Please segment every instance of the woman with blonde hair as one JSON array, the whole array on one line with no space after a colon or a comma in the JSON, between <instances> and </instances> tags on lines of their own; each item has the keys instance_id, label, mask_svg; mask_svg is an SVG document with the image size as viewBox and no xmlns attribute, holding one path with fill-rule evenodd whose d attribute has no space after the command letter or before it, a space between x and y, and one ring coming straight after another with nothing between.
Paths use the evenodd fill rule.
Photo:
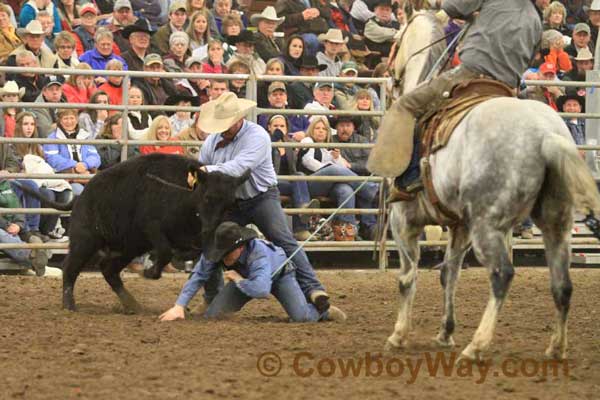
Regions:
<instances>
[{"instance_id":1,"label":"woman with blonde hair","mask_svg":"<svg viewBox=\"0 0 600 400\"><path fill-rule=\"evenodd\" d=\"M172 136L172 128L168 117L164 115L160 115L153 120L152 123L148 129L147 136L147 140L162 141L168 142L169 141L178 140L177 138ZM170 154L178 154L183 155L184 151L183 147L170 145L148 145L140 147L140 153L144 155L155 153Z\"/></svg>"},{"instance_id":2,"label":"woman with blonde hair","mask_svg":"<svg viewBox=\"0 0 600 400\"><path fill-rule=\"evenodd\" d=\"M377 208L378 194L378 185L371 182L366 183L355 195L354 191L360 186L360 182L346 182L340 183L332 182L310 181L308 185L311 197L327 196L335 199L336 205L345 208ZM333 148L329 149L321 148L306 148L299 151L297 169L308 175L319 176L359 176L350 169L350 163L343 158L339 149ZM307 136L300 143L330 143L332 131L327 118L323 116L315 116L307 129ZM334 235L336 241L348 241L357 239L357 223L355 215L339 215L334 218ZM370 225L361 226L361 233L370 239L374 236L374 226ZM347 199L348 201L342 206Z\"/></svg>"},{"instance_id":3,"label":"woman with blonde hair","mask_svg":"<svg viewBox=\"0 0 600 400\"><path fill-rule=\"evenodd\" d=\"M79 75L73 74L68 76L67 80L63 86L63 93L69 103L89 103L92 96L97 90L96 86L94 83L94 75ZM74 69L83 70L90 70L92 69L90 65L86 63L81 63Z\"/></svg>"},{"instance_id":4,"label":"woman with blonde hair","mask_svg":"<svg viewBox=\"0 0 600 400\"><path fill-rule=\"evenodd\" d=\"M370 116L359 116L360 121L360 125L356 127L356 132L366 138L369 142L374 143L376 139L378 130L380 123L380 117ZM359 89L354 96L354 102L353 109L359 111L374 111L373 100L372 95L368 89Z\"/></svg>"},{"instance_id":5,"label":"woman with blonde hair","mask_svg":"<svg viewBox=\"0 0 600 400\"><path fill-rule=\"evenodd\" d=\"M573 32L569 28L566 23L567 11L565 7L561 2L557 1L553 1L544 9L543 14L543 23L544 21L543 29L546 30L553 29L558 31L564 36L570 38Z\"/></svg>"},{"instance_id":6,"label":"woman with blonde hair","mask_svg":"<svg viewBox=\"0 0 600 400\"><path fill-rule=\"evenodd\" d=\"M192 14L190 18L190 22L186 31L190 39L189 47L192 52L201 47L206 47L212 37L209 26L210 16L210 12L206 9L200 9Z\"/></svg>"},{"instance_id":7,"label":"woman with blonde hair","mask_svg":"<svg viewBox=\"0 0 600 400\"><path fill-rule=\"evenodd\" d=\"M219 37L218 28L214 17L210 11L206 6L206 0L186 0L186 8L188 15L194 16L192 15L199 11L208 11L208 16L207 20L208 22L208 27L211 36L215 37Z\"/></svg>"}]
</instances>

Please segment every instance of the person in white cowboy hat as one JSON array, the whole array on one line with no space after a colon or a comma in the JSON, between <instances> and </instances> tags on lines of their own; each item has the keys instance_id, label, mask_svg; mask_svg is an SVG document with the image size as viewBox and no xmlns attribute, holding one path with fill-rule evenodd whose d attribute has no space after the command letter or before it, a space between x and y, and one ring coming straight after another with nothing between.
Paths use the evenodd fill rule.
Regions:
<instances>
[{"instance_id":1,"label":"person in white cowboy hat","mask_svg":"<svg viewBox=\"0 0 600 400\"><path fill-rule=\"evenodd\" d=\"M221 277L221 269L225 270L224 275L227 280L226 284L217 294L205 289L205 304L209 303L204 314L204 318L219 318L241 310L245 304L254 299L264 299L272 293L286 311L292 322L314 322L327 320L344 321L347 317L339 308L332 306L327 311L319 312L313 304L308 303L295 277L295 265L288 260L284 250L271 243L260 239L255 231L232 222L222 222L215 231L215 247L204 253L194 268L189 280L185 284L174 306L159 316L160 321L169 321L185 319L185 309L200 288L204 286L216 272Z\"/></svg>"},{"instance_id":2,"label":"person in white cowboy hat","mask_svg":"<svg viewBox=\"0 0 600 400\"><path fill-rule=\"evenodd\" d=\"M319 76L330 76L335 77L339 76L341 69L343 63L339 55L344 52L345 45L348 41L348 37L344 38L341 29L329 29L327 33L319 35L318 40L324 45L324 51L318 52L316 56L319 63L328 66L325 70L319 72Z\"/></svg>"},{"instance_id":3,"label":"person in white cowboy hat","mask_svg":"<svg viewBox=\"0 0 600 400\"><path fill-rule=\"evenodd\" d=\"M600 24L600 0L593 0L589 8L588 13L588 18L587 24L589 25L591 32L591 41L594 45L598 39L598 35Z\"/></svg>"},{"instance_id":4,"label":"person in white cowboy hat","mask_svg":"<svg viewBox=\"0 0 600 400\"><path fill-rule=\"evenodd\" d=\"M4 86L5 87L0 88L0 100L4 103L19 102L25 93L25 87L19 88L18 84L14 81L7 81ZM16 116L19 110L14 107L10 107L6 103L3 108L4 124L4 137L13 137L16 124Z\"/></svg>"},{"instance_id":5,"label":"person in white cowboy hat","mask_svg":"<svg viewBox=\"0 0 600 400\"><path fill-rule=\"evenodd\" d=\"M15 49L9 56L7 60L7 66L16 66L16 54L22 50L30 50L38 59L41 68L53 68L56 61L56 56L47 48L43 45L44 43L45 33L41 24L38 20L33 20L24 28L18 28L17 33L23 41L23 44ZM9 79L13 79L10 76Z\"/></svg>"},{"instance_id":6,"label":"person in white cowboy hat","mask_svg":"<svg viewBox=\"0 0 600 400\"><path fill-rule=\"evenodd\" d=\"M574 59L574 68L567 74L563 78L563 80L570 81L586 81L586 72L592 70L594 65L594 57L591 51L587 48L583 48L578 51L577 55Z\"/></svg>"},{"instance_id":7,"label":"person in white cowboy hat","mask_svg":"<svg viewBox=\"0 0 600 400\"><path fill-rule=\"evenodd\" d=\"M285 17L278 17L274 7L269 6L264 9L262 13L253 15L250 20L252 25L256 26L258 31L255 33L256 39L256 46L255 50L264 61L266 62L273 58L281 56L283 45L281 38L276 38L274 34L277 28L285 19Z\"/></svg>"},{"instance_id":8,"label":"person in white cowboy hat","mask_svg":"<svg viewBox=\"0 0 600 400\"><path fill-rule=\"evenodd\" d=\"M217 99L201 105L198 126L203 132L211 133L201 148L199 161L205 165L204 169L209 172L218 171L233 176L241 176L246 173L250 173L249 179L236 190L237 206L231 216L233 220L243 225L254 223L267 239L283 249L288 257L296 252L292 259L297 269L296 273L298 282L304 294L317 308L321 314L329 308L328 296L317 277L303 249L298 250L298 245L289 227L281 206L276 174L273 166L270 136L263 127L244 118L257 106L253 101L238 98L235 94L229 92L223 94Z\"/></svg>"}]
</instances>

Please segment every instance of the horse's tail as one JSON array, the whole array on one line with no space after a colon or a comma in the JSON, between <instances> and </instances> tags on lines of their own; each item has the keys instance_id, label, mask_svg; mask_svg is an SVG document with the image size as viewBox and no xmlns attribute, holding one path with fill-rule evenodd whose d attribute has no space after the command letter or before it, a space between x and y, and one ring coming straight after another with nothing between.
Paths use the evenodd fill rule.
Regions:
<instances>
[{"instance_id":1,"label":"horse's tail","mask_svg":"<svg viewBox=\"0 0 600 400\"><path fill-rule=\"evenodd\" d=\"M576 148L570 140L558 134L550 134L545 137L542 146L542 154L548 166L564 184L564 188L570 191L573 199L576 210L583 212L587 214L591 211L600 216L600 195L595 181L587 165Z\"/></svg>"},{"instance_id":2,"label":"horse's tail","mask_svg":"<svg viewBox=\"0 0 600 400\"><path fill-rule=\"evenodd\" d=\"M64 211L72 211L74 205L78 198L78 196L73 197L71 201L67 203L59 203L47 198L36 191L31 189L25 185L20 185L17 180L16 183L24 193L28 194L40 200L40 201L44 206L53 208L57 210Z\"/></svg>"}]
</instances>

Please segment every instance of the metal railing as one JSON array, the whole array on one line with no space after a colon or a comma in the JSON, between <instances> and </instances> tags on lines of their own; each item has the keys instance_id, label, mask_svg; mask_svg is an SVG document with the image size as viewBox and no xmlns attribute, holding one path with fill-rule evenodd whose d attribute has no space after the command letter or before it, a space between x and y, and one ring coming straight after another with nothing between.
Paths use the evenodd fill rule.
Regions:
<instances>
[{"instance_id":1,"label":"metal railing","mask_svg":"<svg viewBox=\"0 0 600 400\"><path fill-rule=\"evenodd\" d=\"M123 105L113 105L81 103L3 103L18 108L61 108L96 109L120 111L126 120L129 111L198 111L198 107L188 107L157 105L144 105L136 106L127 104L129 86L132 78L142 78L155 77L177 79L247 80L246 98L257 101L258 81L308 82L375 83L380 85L380 103L385 106L387 93L385 86L389 78L354 78L310 77L267 75L258 76L243 74L216 74L128 71L86 70L70 69L59 72L70 75L84 75L123 76ZM380 248L384 254L379 259L380 270L387 266L387 252L395 249L394 242L383 239L378 244L370 241L358 242L314 242L306 244L309 249L345 250L358 248ZM385 111L321 110L287 109L274 109L256 108L248 118L256 122L258 114L309 115L340 115L383 116ZM69 140L75 144L114 144L122 146L122 160L127 159L127 147L133 145L162 145L164 141L140 140L129 140L128 124L123 124L122 139L116 140L105 139ZM383 178L377 177L361 177L281 175L277 178L292 181L300 180L313 181L346 182L361 182L366 179L373 182L382 182ZM62 174L26 174L18 173L5 176L10 179L91 179L94 175ZM68 243L56 243L34 244L25 243L21 244L0 244L0 249L15 248L28 248L63 249L68 248ZM58 70L45 68L0 67L0 73L15 73L24 72L51 75L57 75ZM570 87L598 87L598 83L580 82L526 81L527 85L565 86ZM298 143L283 142L272 143L272 147L287 148L330 148L332 143ZM69 214L55 209L0 209L0 215L10 213L41 214ZM0 138L0 142L20 143L61 144L65 141L58 139L48 139ZM289 208L284 210L288 215L307 214L327 214L336 209L305 209ZM371 149L374 144L336 143L335 148ZM344 209L339 214L378 214L379 209ZM564 117L572 117L600 119L600 113L559 113ZM596 239L573 238L571 243L578 245L600 245ZM201 145L202 141L170 141L168 145L195 146ZM514 245L542 245L542 240L523 240L515 239ZM422 246L442 246L447 244L446 240L418 242ZM600 146L586 145L577 147L583 150L600 150Z\"/></svg>"}]
</instances>

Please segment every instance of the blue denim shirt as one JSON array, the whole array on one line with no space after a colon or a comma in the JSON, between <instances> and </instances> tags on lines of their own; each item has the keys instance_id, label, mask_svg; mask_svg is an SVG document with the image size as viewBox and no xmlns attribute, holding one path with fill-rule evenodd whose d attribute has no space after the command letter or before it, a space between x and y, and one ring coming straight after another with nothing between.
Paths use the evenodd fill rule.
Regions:
<instances>
[{"instance_id":1,"label":"blue denim shirt","mask_svg":"<svg viewBox=\"0 0 600 400\"><path fill-rule=\"evenodd\" d=\"M247 243L238 261L232 268L240 274L244 279L236 283L237 288L248 296L254 298L266 298L270 293L273 280L273 275L286 260L287 258L283 250L269 242L258 239L253 239ZM195 266L189 279L184 286L175 304L186 307L193 297L209 278L211 275L221 264L208 261L203 255L200 260Z\"/></svg>"},{"instance_id":2,"label":"blue denim shirt","mask_svg":"<svg viewBox=\"0 0 600 400\"><path fill-rule=\"evenodd\" d=\"M236 198L246 200L266 191L277 184L277 177L272 163L271 140L269 134L258 124L245 120L242 126L230 144L217 150L214 149L223 137L219 134L210 134L200 149L199 161L206 166L208 172L218 171L234 177L242 176L247 170L251 171L250 178L236 190Z\"/></svg>"}]
</instances>

